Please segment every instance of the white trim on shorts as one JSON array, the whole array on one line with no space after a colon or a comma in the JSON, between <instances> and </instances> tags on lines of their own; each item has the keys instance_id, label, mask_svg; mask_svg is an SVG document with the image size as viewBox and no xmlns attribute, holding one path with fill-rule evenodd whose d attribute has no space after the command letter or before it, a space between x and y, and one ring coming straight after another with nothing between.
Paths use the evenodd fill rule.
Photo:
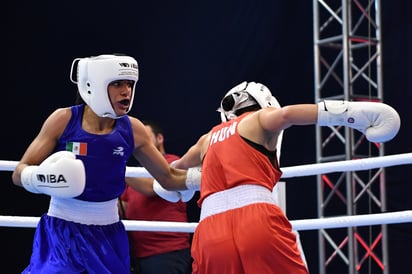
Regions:
<instances>
[{"instance_id":1,"label":"white trim on shorts","mask_svg":"<svg viewBox=\"0 0 412 274\"><path fill-rule=\"evenodd\" d=\"M265 187L260 185L241 185L235 187L212 194L204 199L201 206L200 221L207 217L224 212L229 210L238 208L246 206L251 204L258 203L267 203L276 205L275 200L271 191Z\"/></svg>"}]
</instances>

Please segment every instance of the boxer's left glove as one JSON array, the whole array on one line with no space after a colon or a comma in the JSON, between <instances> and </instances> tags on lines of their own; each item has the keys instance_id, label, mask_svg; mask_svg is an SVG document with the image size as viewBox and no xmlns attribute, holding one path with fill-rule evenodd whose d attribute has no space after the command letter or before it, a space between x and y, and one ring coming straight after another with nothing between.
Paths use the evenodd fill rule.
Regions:
<instances>
[{"instance_id":1,"label":"boxer's left glove","mask_svg":"<svg viewBox=\"0 0 412 274\"><path fill-rule=\"evenodd\" d=\"M55 197L68 198L79 196L84 191L85 183L85 169L82 161L76 158L73 153L66 151L60 151L51 155L47 158L38 166L33 165L25 167L22 171L21 176L21 183L26 190L33 193L40 193Z\"/></svg>"}]
</instances>

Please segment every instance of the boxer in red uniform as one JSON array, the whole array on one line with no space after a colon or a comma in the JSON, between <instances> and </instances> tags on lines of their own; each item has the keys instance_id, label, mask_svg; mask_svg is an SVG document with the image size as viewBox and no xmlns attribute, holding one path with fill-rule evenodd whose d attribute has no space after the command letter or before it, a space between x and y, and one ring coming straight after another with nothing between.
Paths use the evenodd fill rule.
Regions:
<instances>
[{"instance_id":1,"label":"boxer in red uniform","mask_svg":"<svg viewBox=\"0 0 412 274\"><path fill-rule=\"evenodd\" d=\"M384 142L392 139L398 132L400 125L399 115L393 108L383 103L336 101L323 101L316 104L299 104L279 107L277 101L266 86L252 82L243 82L230 90L223 98L219 109L222 119L222 123L214 127L206 134L201 137L175 165L179 168L189 168L201 165L202 172L199 205L201 209L200 221L195 231L192 244L193 274L223 273L228 274L307 274L308 270L300 254L295 235L292 230L290 222L280 208L276 205L272 195L272 189L282 175L276 156L276 148L279 138L284 130L294 125L345 126L361 131L370 142Z\"/></svg>"}]
</instances>

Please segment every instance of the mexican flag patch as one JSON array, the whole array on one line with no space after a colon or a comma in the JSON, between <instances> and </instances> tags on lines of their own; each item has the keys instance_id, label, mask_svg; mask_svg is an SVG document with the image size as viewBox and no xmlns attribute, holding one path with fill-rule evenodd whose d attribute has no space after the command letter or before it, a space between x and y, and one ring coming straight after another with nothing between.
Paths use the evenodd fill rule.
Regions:
<instances>
[{"instance_id":1,"label":"mexican flag patch","mask_svg":"<svg viewBox=\"0 0 412 274\"><path fill-rule=\"evenodd\" d=\"M80 155L83 156L87 155L87 143L79 142L69 142L67 143L66 144L66 151L68 151L72 152L76 155Z\"/></svg>"}]
</instances>

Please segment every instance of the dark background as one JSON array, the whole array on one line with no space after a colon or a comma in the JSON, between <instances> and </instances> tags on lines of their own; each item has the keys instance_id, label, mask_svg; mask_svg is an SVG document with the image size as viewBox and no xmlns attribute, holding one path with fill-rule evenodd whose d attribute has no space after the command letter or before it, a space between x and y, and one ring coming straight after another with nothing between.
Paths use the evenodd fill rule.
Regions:
<instances>
[{"instance_id":1,"label":"dark background","mask_svg":"<svg viewBox=\"0 0 412 274\"><path fill-rule=\"evenodd\" d=\"M307 0L285 1L262 0L152 1L8 1L3 18L6 22L2 31L3 59L1 115L2 121L0 160L18 160L37 133L46 117L56 108L74 104L76 86L69 81L70 64L74 58L116 52L132 55L139 61L140 77L131 114L141 119L158 120L165 130L167 139L166 148L171 153L182 154L204 133L213 125L221 121L216 110L224 93L234 85L244 80L266 83L282 105L314 102L314 76L312 2ZM406 0L382 1L382 19L384 90L384 101L396 108L402 118L402 127L397 137L385 145L387 155L411 151L411 134L407 120L412 115L411 96L412 35L411 2ZM48 198L43 195L34 195L12 185L10 172L1 172L0 215L27 216L38 216L47 210ZM3 252L0 260L3 273L18 273L28 264L34 229L0 227L0 238ZM293 127L285 132L282 150L282 167L313 163L315 159L315 127ZM316 218L317 198L314 176L287 180L287 213L291 220ZM410 224L388 225L390 273L408 273L411 268L412 228ZM412 186L410 165L386 168L388 211L412 209ZM301 236L311 273L318 273L317 231L302 231Z\"/></svg>"}]
</instances>

